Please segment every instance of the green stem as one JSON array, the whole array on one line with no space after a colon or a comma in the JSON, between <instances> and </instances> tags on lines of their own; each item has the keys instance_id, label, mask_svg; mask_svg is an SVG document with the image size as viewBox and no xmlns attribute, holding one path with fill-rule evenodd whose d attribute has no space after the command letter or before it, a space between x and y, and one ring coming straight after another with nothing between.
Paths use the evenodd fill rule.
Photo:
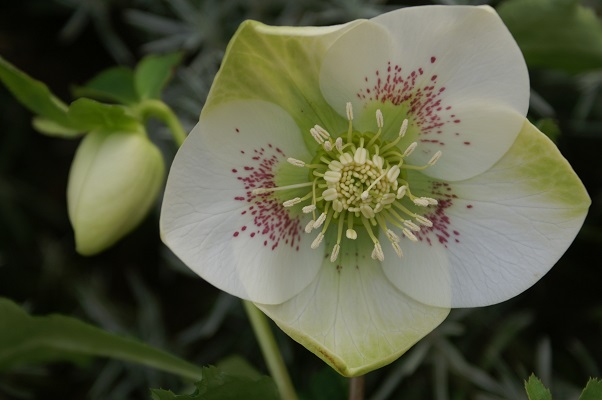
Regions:
<instances>
[{"instance_id":1,"label":"green stem","mask_svg":"<svg viewBox=\"0 0 602 400\"><path fill-rule=\"evenodd\" d=\"M139 107L139 111L143 118L154 117L158 118L168 126L178 147L180 147L184 141L187 135L180 122L169 106L160 100L150 99L142 101Z\"/></svg>"},{"instance_id":2,"label":"green stem","mask_svg":"<svg viewBox=\"0 0 602 400\"><path fill-rule=\"evenodd\" d=\"M276 384L279 391L280 395L283 400L296 400L297 398L293 385L268 322L264 314L252 303L248 301L243 301L246 311L253 328L256 337L260 346L269 371Z\"/></svg>"}]
</instances>

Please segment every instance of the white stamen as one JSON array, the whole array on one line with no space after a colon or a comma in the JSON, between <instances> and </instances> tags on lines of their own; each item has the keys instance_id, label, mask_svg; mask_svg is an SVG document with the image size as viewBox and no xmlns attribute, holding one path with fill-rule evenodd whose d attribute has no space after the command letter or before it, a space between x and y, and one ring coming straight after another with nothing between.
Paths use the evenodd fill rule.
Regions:
<instances>
[{"instance_id":1,"label":"white stamen","mask_svg":"<svg viewBox=\"0 0 602 400\"><path fill-rule=\"evenodd\" d=\"M332 144L330 141L325 141L323 144L323 146L324 150L329 151L331 151L333 149Z\"/></svg>"},{"instance_id":2,"label":"white stamen","mask_svg":"<svg viewBox=\"0 0 602 400\"><path fill-rule=\"evenodd\" d=\"M283 206L286 207L291 207L301 202L302 201L301 198L297 197L290 200L283 202Z\"/></svg>"},{"instance_id":3,"label":"white stamen","mask_svg":"<svg viewBox=\"0 0 602 400\"><path fill-rule=\"evenodd\" d=\"M380 109L377 109L376 112L377 127L380 128L381 128L384 126L384 122L383 115Z\"/></svg>"},{"instance_id":4,"label":"white stamen","mask_svg":"<svg viewBox=\"0 0 602 400\"><path fill-rule=\"evenodd\" d=\"M398 243L394 242L393 241L392 246L394 250L400 259L401 258L403 257L403 253L401 249L401 248Z\"/></svg>"},{"instance_id":5,"label":"white stamen","mask_svg":"<svg viewBox=\"0 0 602 400\"><path fill-rule=\"evenodd\" d=\"M337 244L335 244L332 250L331 256L330 259L331 262L335 262L338 256L340 250L340 246L337 242Z\"/></svg>"},{"instance_id":6,"label":"white stamen","mask_svg":"<svg viewBox=\"0 0 602 400\"><path fill-rule=\"evenodd\" d=\"M311 128L310 131L310 133L315 140L320 144L324 143L324 139L323 139L315 128Z\"/></svg>"},{"instance_id":7,"label":"white stamen","mask_svg":"<svg viewBox=\"0 0 602 400\"><path fill-rule=\"evenodd\" d=\"M375 214L373 209L368 205L366 204L362 204L360 207L360 211L363 215L364 217L369 219L374 218Z\"/></svg>"},{"instance_id":8,"label":"white stamen","mask_svg":"<svg viewBox=\"0 0 602 400\"><path fill-rule=\"evenodd\" d=\"M372 159L373 162L376 167L382 170L383 164L384 166L384 159L381 157L375 154Z\"/></svg>"},{"instance_id":9,"label":"white stamen","mask_svg":"<svg viewBox=\"0 0 602 400\"><path fill-rule=\"evenodd\" d=\"M429 203L429 205L437 205L438 203L439 202L435 199L427 197L423 197L423 199Z\"/></svg>"},{"instance_id":10,"label":"white stamen","mask_svg":"<svg viewBox=\"0 0 602 400\"><path fill-rule=\"evenodd\" d=\"M324 235L321 231L316 238L314 240L311 245L312 250L313 249L316 249L321 243L324 237Z\"/></svg>"},{"instance_id":11,"label":"white stamen","mask_svg":"<svg viewBox=\"0 0 602 400\"><path fill-rule=\"evenodd\" d=\"M384 205L392 204L396 199L396 197L394 193L386 193L386 194L382 196L380 202Z\"/></svg>"},{"instance_id":12,"label":"white stamen","mask_svg":"<svg viewBox=\"0 0 602 400\"><path fill-rule=\"evenodd\" d=\"M379 242L376 242L374 245L374 249L373 254L375 257L377 259L382 262L383 260L384 262L384 254L381 246Z\"/></svg>"},{"instance_id":13,"label":"white stamen","mask_svg":"<svg viewBox=\"0 0 602 400\"><path fill-rule=\"evenodd\" d=\"M414 198L413 200L414 204L420 206L424 207L428 207L430 205L428 201L429 200L427 200L423 198Z\"/></svg>"},{"instance_id":14,"label":"white stamen","mask_svg":"<svg viewBox=\"0 0 602 400\"><path fill-rule=\"evenodd\" d=\"M342 212L344 207L342 202L339 200L337 199L332 202L333 210L336 212Z\"/></svg>"},{"instance_id":15,"label":"white stamen","mask_svg":"<svg viewBox=\"0 0 602 400\"><path fill-rule=\"evenodd\" d=\"M414 150L415 150L417 146L417 142L414 142L410 144L403 154L404 157L407 157L412 154Z\"/></svg>"},{"instance_id":16,"label":"white stamen","mask_svg":"<svg viewBox=\"0 0 602 400\"><path fill-rule=\"evenodd\" d=\"M403 222L404 225L411 230L417 232L421 230L421 228L417 225L411 221L407 220Z\"/></svg>"},{"instance_id":17,"label":"white stamen","mask_svg":"<svg viewBox=\"0 0 602 400\"><path fill-rule=\"evenodd\" d=\"M422 216L416 216L415 218L417 222L424 226L428 227L432 227L433 225L432 221Z\"/></svg>"},{"instance_id":18,"label":"white stamen","mask_svg":"<svg viewBox=\"0 0 602 400\"><path fill-rule=\"evenodd\" d=\"M402 231L403 234L410 240L414 242L417 242L418 240L414 234L407 228L404 228Z\"/></svg>"},{"instance_id":19,"label":"white stamen","mask_svg":"<svg viewBox=\"0 0 602 400\"><path fill-rule=\"evenodd\" d=\"M347 229L346 232L346 237L351 240L353 240L357 239L357 232L353 229Z\"/></svg>"},{"instance_id":20,"label":"white stamen","mask_svg":"<svg viewBox=\"0 0 602 400\"><path fill-rule=\"evenodd\" d=\"M322 213L317 219L313 225L313 228L316 229L320 227L324 222L327 216L325 213Z\"/></svg>"},{"instance_id":21,"label":"white stamen","mask_svg":"<svg viewBox=\"0 0 602 400\"><path fill-rule=\"evenodd\" d=\"M264 194L270 191L269 189L263 188L255 188L257 189L253 189L252 192L253 195L257 195Z\"/></svg>"},{"instance_id":22,"label":"white stamen","mask_svg":"<svg viewBox=\"0 0 602 400\"><path fill-rule=\"evenodd\" d=\"M351 102L347 102L346 105L346 111L347 119L350 121L354 120L353 119L353 109L352 104Z\"/></svg>"},{"instance_id":23,"label":"white stamen","mask_svg":"<svg viewBox=\"0 0 602 400\"><path fill-rule=\"evenodd\" d=\"M336 183L340 181L342 175L341 172L331 170L324 172L324 180L331 183Z\"/></svg>"},{"instance_id":24,"label":"white stamen","mask_svg":"<svg viewBox=\"0 0 602 400\"><path fill-rule=\"evenodd\" d=\"M353 159L356 163L360 165L364 165L366 163L367 159L368 153L367 149L360 147L361 148L357 148L355 153L353 157Z\"/></svg>"},{"instance_id":25,"label":"white stamen","mask_svg":"<svg viewBox=\"0 0 602 400\"><path fill-rule=\"evenodd\" d=\"M314 220L310 220L307 225L306 225L304 230L305 230L306 233L311 233L312 229L313 231L313 226L315 222Z\"/></svg>"},{"instance_id":26,"label":"white stamen","mask_svg":"<svg viewBox=\"0 0 602 400\"><path fill-rule=\"evenodd\" d=\"M343 169L343 164L340 162L336 160L332 160L328 165L329 169L333 171L339 171Z\"/></svg>"},{"instance_id":27,"label":"white stamen","mask_svg":"<svg viewBox=\"0 0 602 400\"><path fill-rule=\"evenodd\" d=\"M397 199L401 199L405 196L407 189L408 188L404 185L398 188L396 196Z\"/></svg>"},{"instance_id":28,"label":"white stamen","mask_svg":"<svg viewBox=\"0 0 602 400\"><path fill-rule=\"evenodd\" d=\"M342 150L343 146L343 142L341 137L338 137L335 141L335 148L340 151Z\"/></svg>"},{"instance_id":29,"label":"white stamen","mask_svg":"<svg viewBox=\"0 0 602 400\"><path fill-rule=\"evenodd\" d=\"M304 167L305 166L305 162L304 161L293 158L288 158L287 161L288 162L293 165L296 166L300 167Z\"/></svg>"},{"instance_id":30,"label":"white stamen","mask_svg":"<svg viewBox=\"0 0 602 400\"><path fill-rule=\"evenodd\" d=\"M389 229L386 232L387 237L391 242L396 243L400 242L400 238L399 237L396 233Z\"/></svg>"},{"instance_id":31,"label":"white stamen","mask_svg":"<svg viewBox=\"0 0 602 400\"><path fill-rule=\"evenodd\" d=\"M314 211L315 211L316 207L317 206L313 204L311 205L305 206L302 208L302 212L308 214L306 213L310 213Z\"/></svg>"},{"instance_id":32,"label":"white stamen","mask_svg":"<svg viewBox=\"0 0 602 400\"><path fill-rule=\"evenodd\" d=\"M398 177L400 173L400 169L397 165L393 165L387 172L387 175L386 175L389 182L395 182Z\"/></svg>"},{"instance_id":33,"label":"white stamen","mask_svg":"<svg viewBox=\"0 0 602 400\"><path fill-rule=\"evenodd\" d=\"M404 119L404 120L400 129L399 136L404 137L407 131L408 125L408 119Z\"/></svg>"},{"instance_id":34,"label":"white stamen","mask_svg":"<svg viewBox=\"0 0 602 400\"><path fill-rule=\"evenodd\" d=\"M337 199L338 195L336 188L328 188L330 189L326 189L322 194L323 198L327 201L332 201L336 199Z\"/></svg>"},{"instance_id":35,"label":"white stamen","mask_svg":"<svg viewBox=\"0 0 602 400\"><path fill-rule=\"evenodd\" d=\"M367 190L363 192L362 192L361 196L360 196L363 201L366 201L370 195L368 191Z\"/></svg>"},{"instance_id":36,"label":"white stamen","mask_svg":"<svg viewBox=\"0 0 602 400\"><path fill-rule=\"evenodd\" d=\"M344 166L346 166L352 163L354 160L352 155L348 153L344 153L339 157L340 163Z\"/></svg>"},{"instance_id":37,"label":"white stamen","mask_svg":"<svg viewBox=\"0 0 602 400\"><path fill-rule=\"evenodd\" d=\"M433 156L428 162L427 165L432 166L439 160L442 154L442 152L441 151L437 151Z\"/></svg>"},{"instance_id":38,"label":"white stamen","mask_svg":"<svg viewBox=\"0 0 602 400\"><path fill-rule=\"evenodd\" d=\"M379 213L384 207L382 203L378 202L374 208L374 212L376 213Z\"/></svg>"},{"instance_id":39,"label":"white stamen","mask_svg":"<svg viewBox=\"0 0 602 400\"><path fill-rule=\"evenodd\" d=\"M323 128L319 125L315 125L314 128L324 139L326 139L330 138L330 134Z\"/></svg>"}]
</instances>

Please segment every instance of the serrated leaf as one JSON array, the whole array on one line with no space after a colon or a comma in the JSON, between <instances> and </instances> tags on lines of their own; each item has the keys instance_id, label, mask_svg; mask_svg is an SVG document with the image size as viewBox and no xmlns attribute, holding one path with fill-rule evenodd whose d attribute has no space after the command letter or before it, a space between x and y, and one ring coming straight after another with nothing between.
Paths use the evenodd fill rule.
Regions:
<instances>
[{"instance_id":1,"label":"serrated leaf","mask_svg":"<svg viewBox=\"0 0 602 400\"><path fill-rule=\"evenodd\" d=\"M71 317L56 315L38 317L29 315L15 303L7 299L0 298L0 326L5 327L0 330L0 372L24 365L38 365L52 362L65 361L81 363L93 356L107 357L140 364L182 376L186 378L196 380L203 376L200 368L159 349L154 348L134 339L115 335Z\"/></svg>"},{"instance_id":2,"label":"serrated leaf","mask_svg":"<svg viewBox=\"0 0 602 400\"><path fill-rule=\"evenodd\" d=\"M129 105L139 102L139 98L134 83L134 73L132 69L120 66L108 69L100 73L94 77L83 86L74 87L73 92L76 97L86 97Z\"/></svg>"},{"instance_id":3,"label":"serrated leaf","mask_svg":"<svg viewBox=\"0 0 602 400\"><path fill-rule=\"evenodd\" d=\"M171 77L174 67L180 63L182 56L179 52L163 55L150 55L141 60L137 66L134 75L135 86L139 99L159 99L162 90Z\"/></svg>"},{"instance_id":4,"label":"serrated leaf","mask_svg":"<svg viewBox=\"0 0 602 400\"><path fill-rule=\"evenodd\" d=\"M0 79L16 98L17 100L34 113L53 121L66 127L73 127L67 114L68 106L51 93L47 86L43 83L32 78L2 58L0 56Z\"/></svg>"},{"instance_id":5,"label":"serrated leaf","mask_svg":"<svg viewBox=\"0 0 602 400\"><path fill-rule=\"evenodd\" d=\"M123 106L119 105L104 104L91 99L81 98L72 103L69 108L68 114L73 124L86 131L100 130L109 132L124 131L134 131L138 129L139 123L137 119L127 113L127 108Z\"/></svg>"},{"instance_id":6,"label":"serrated leaf","mask_svg":"<svg viewBox=\"0 0 602 400\"><path fill-rule=\"evenodd\" d=\"M591 377L578 400L598 400L602 399L602 381Z\"/></svg>"},{"instance_id":7,"label":"serrated leaf","mask_svg":"<svg viewBox=\"0 0 602 400\"><path fill-rule=\"evenodd\" d=\"M578 73L600 68L602 67L602 24L595 14L593 10L580 5L578 0L507 0L500 5L497 10L519 45L529 66L556 69L571 73Z\"/></svg>"},{"instance_id":8,"label":"serrated leaf","mask_svg":"<svg viewBox=\"0 0 602 400\"><path fill-rule=\"evenodd\" d=\"M529 380L525 382L525 387L529 400L553 400L550 392L536 376L532 374L529 378Z\"/></svg>"},{"instance_id":9,"label":"serrated leaf","mask_svg":"<svg viewBox=\"0 0 602 400\"><path fill-rule=\"evenodd\" d=\"M202 373L202 377L200 381L195 383L196 389L191 395L177 395L170 391L159 389L151 389L152 399L155 400L229 400L234 399L257 400L277 400L279 397L276 387L272 379L264 376L258 379L253 379L242 376L234 376L216 367L204 367Z\"/></svg>"},{"instance_id":10,"label":"serrated leaf","mask_svg":"<svg viewBox=\"0 0 602 400\"><path fill-rule=\"evenodd\" d=\"M262 376L256 369L243 358L240 356L231 356L226 358L219 361L216 366L225 373L232 376L246 378L253 380L259 380Z\"/></svg>"}]
</instances>

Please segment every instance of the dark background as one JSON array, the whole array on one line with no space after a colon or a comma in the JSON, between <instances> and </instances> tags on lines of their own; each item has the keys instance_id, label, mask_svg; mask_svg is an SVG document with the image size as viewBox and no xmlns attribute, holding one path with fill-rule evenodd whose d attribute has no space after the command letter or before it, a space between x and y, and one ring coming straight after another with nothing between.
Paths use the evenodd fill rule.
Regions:
<instances>
[{"instance_id":1,"label":"dark background","mask_svg":"<svg viewBox=\"0 0 602 400\"><path fill-rule=\"evenodd\" d=\"M46 137L31 129L31 114L0 86L0 296L10 298L35 314L59 313L74 316L114 332L135 336L150 344L172 352L198 365L214 364L232 354L241 355L262 372L268 373L240 303L187 271L160 242L158 231L158 206L135 232L101 255L85 258L75 252L72 232L68 221L65 195L68 172L78 141ZM562 134L556 142L587 187L593 202L586 224L570 249L554 268L531 289L504 304L472 310L455 310L443 325L423 341L429 352L415 370L407 370L405 358L367 376L367 397L415 399L510 398L534 370L560 399L567 398L592 375L601 376L602 358L602 184L601 144L602 106L596 95L587 118L575 123L575 105L584 100L583 77L540 69L531 71L532 87L553 109ZM177 19L176 13L163 1L70 1L31 0L0 3L0 55L51 88L62 100L71 101L71 85L82 84L102 70L118 63L132 64L147 52L159 35L132 22L136 10ZM163 387L186 392L178 378L121 362L98 359L82 367L65 363L25 368L0 375L0 399L26 398L67 399L98 398L149 398L148 387ZM224 47L239 23L250 16L268 23L280 22L287 11L291 22L343 22L361 16L336 8L340 2L299 2L293 12L283 6L284 1L238 2L224 13L215 36L195 47L178 46L186 51L186 65L191 65L204 88L209 86ZM309 399L345 399L346 382L310 353L279 332L278 337L297 388ZM205 92L186 93L180 73L165 98L189 124L194 104L201 108ZM83 3L103 3L73 28ZM395 3L359 5L356 11L365 15ZM492 392L483 375L507 389L507 398ZM193 2L202 13L220 2ZM163 143L167 165L175 150ZM190 101L182 102L182 92ZM530 115L535 121L542 115Z\"/></svg>"}]
</instances>

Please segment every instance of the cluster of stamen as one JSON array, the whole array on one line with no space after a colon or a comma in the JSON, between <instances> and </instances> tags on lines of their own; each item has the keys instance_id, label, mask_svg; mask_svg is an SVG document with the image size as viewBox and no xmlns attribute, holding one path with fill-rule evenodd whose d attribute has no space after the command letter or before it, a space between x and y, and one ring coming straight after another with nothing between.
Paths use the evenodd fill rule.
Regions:
<instances>
[{"instance_id":1,"label":"cluster of stamen","mask_svg":"<svg viewBox=\"0 0 602 400\"><path fill-rule=\"evenodd\" d=\"M320 230L311 245L314 250L319 246L330 225L336 226L337 238L329 257L333 263L338 257L344 230L346 239L355 240L358 236L357 228L362 226L374 244L372 258L383 261L384 255L381 244L375 232L379 228L383 231L398 256L402 257L400 238L390 227L399 228L404 237L417 242L416 232L433 225L429 219L408 209L403 203L409 201L420 207L429 207L437 204L437 200L427 197L417 197L412 194L405 174L408 169L419 170L427 168L435 164L442 154L439 150L425 166L406 165L405 160L415 149L418 143L412 142L402 153L397 146L406 133L409 120L404 120L398 135L393 141L387 142L379 139L384 125L382 111L376 110L377 133L361 133L352 131L353 112L351 103L347 103L346 112L349 123L348 133L334 139L325 129L318 125L310 129L310 135L322 146L316 157L309 163L289 157L288 162L293 166L309 169L310 182L280 187L254 189L255 195L271 191L312 187L306 195L283 201L283 207L291 207L303 203L302 213L312 214L312 218L305 228L305 233Z\"/></svg>"}]
</instances>

